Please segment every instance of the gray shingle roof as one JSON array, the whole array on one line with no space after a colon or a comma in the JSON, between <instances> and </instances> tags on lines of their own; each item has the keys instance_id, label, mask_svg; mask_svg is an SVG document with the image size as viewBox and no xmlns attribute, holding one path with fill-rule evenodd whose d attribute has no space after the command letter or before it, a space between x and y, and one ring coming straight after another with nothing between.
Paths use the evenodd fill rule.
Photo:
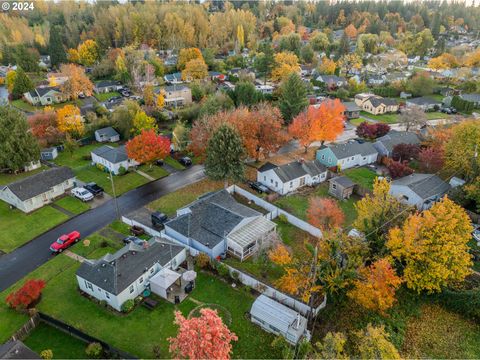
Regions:
<instances>
[{"instance_id":1,"label":"gray shingle roof","mask_svg":"<svg viewBox=\"0 0 480 360\"><path fill-rule=\"evenodd\" d=\"M119 135L117 131L111 127L107 127L105 128L99 129L94 132L97 133L101 136L105 136L110 137L117 136Z\"/></svg>"},{"instance_id":2,"label":"gray shingle roof","mask_svg":"<svg viewBox=\"0 0 480 360\"><path fill-rule=\"evenodd\" d=\"M417 134L412 132L400 131L391 130L388 134L381 137L377 139L377 142L381 142L390 153L396 145L401 144L420 144L420 140Z\"/></svg>"},{"instance_id":3,"label":"gray shingle roof","mask_svg":"<svg viewBox=\"0 0 480 360\"><path fill-rule=\"evenodd\" d=\"M427 97L419 97L417 98L412 98L407 100L407 103L409 103L420 106L425 105L441 105L441 102L431 98Z\"/></svg>"},{"instance_id":4,"label":"gray shingle roof","mask_svg":"<svg viewBox=\"0 0 480 360\"><path fill-rule=\"evenodd\" d=\"M342 103L345 107L347 112L348 111L360 111L361 109L359 108L355 102L344 102Z\"/></svg>"},{"instance_id":5,"label":"gray shingle roof","mask_svg":"<svg viewBox=\"0 0 480 360\"><path fill-rule=\"evenodd\" d=\"M287 182L307 175L316 176L327 171L327 168L317 160L312 161L308 161L304 162L296 161L286 164L279 166L274 165L270 163L267 163L261 167L258 171L263 172L273 169L276 174L283 182Z\"/></svg>"},{"instance_id":6,"label":"gray shingle roof","mask_svg":"<svg viewBox=\"0 0 480 360\"><path fill-rule=\"evenodd\" d=\"M38 355L24 344L21 340L11 340L0 345L0 359L40 359L40 356Z\"/></svg>"},{"instance_id":7,"label":"gray shingle roof","mask_svg":"<svg viewBox=\"0 0 480 360\"><path fill-rule=\"evenodd\" d=\"M480 94L462 94L460 97L464 100L476 103L476 102L480 102Z\"/></svg>"},{"instance_id":8,"label":"gray shingle roof","mask_svg":"<svg viewBox=\"0 0 480 360\"><path fill-rule=\"evenodd\" d=\"M127 153L124 145L118 147L114 147L107 145L105 145L93 150L92 153L96 154L96 155L101 157L113 164L119 163L124 161L128 159Z\"/></svg>"},{"instance_id":9,"label":"gray shingle roof","mask_svg":"<svg viewBox=\"0 0 480 360\"><path fill-rule=\"evenodd\" d=\"M377 150L373 146L371 143L367 142L361 144L356 142L341 144L331 145L333 146L328 146L337 158L338 160L353 156L359 154L363 156L378 154Z\"/></svg>"},{"instance_id":10,"label":"gray shingle roof","mask_svg":"<svg viewBox=\"0 0 480 360\"><path fill-rule=\"evenodd\" d=\"M345 188L347 188L352 187L356 185L351 179L346 176L339 176L329 180L329 181L334 182L340 185Z\"/></svg>"},{"instance_id":11,"label":"gray shingle roof","mask_svg":"<svg viewBox=\"0 0 480 360\"><path fill-rule=\"evenodd\" d=\"M51 190L52 187L75 177L73 171L67 167L59 167L43 171L39 173L9 184L4 187L8 188L22 201L24 201Z\"/></svg>"},{"instance_id":12,"label":"gray shingle roof","mask_svg":"<svg viewBox=\"0 0 480 360\"><path fill-rule=\"evenodd\" d=\"M165 86L164 90L167 92L172 92L181 91L189 89L187 86L183 85L171 85L169 86Z\"/></svg>"},{"instance_id":13,"label":"gray shingle roof","mask_svg":"<svg viewBox=\"0 0 480 360\"><path fill-rule=\"evenodd\" d=\"M366 101L370 101L373 106L376 107L377 107L383 104L384 105L386 106L397 105L397 103L395 99L381 98L376 97L372 96Z\"/></svg>"},{"instance_id":14,"label":"gray shingle roof","mask_svg":"<svg viewBox=\"0 0 480 360\"><path fill-rule=\"evenodd\" d=\"M420 197L423 199L427 199L433 196L438 195L443 195L450 189L450 185L445 182L440 178L436 175L432 174L424 174L416 173L393 181L392 185L399 185L408 187Z\"/></svg>"},{"instance_id":15,"label":"gray shingle roof","mask_svg":"<svg viewBox=\"0 0 480 360\"><path fill-rule=\"evenodd\" d=\"M85 260L75 274L86 280L112 294L117 295L127 288L143 274L147 270L157 263L163 267L185 248L182 246L176 245L169 241L164 239L157 240L153 237L148 243L148 247L143 247L130 243L113 254L108 254L97 260Z\"/></svg>"},{"instance_id":16,"label":"gray shingle roof","mask_svg":"<svg viewBox=\"0 0 480 360\"><path fill-rule=\"evenodd\" d=\"M103 80L96 83L95 85L96 89L105 87L118 86L122 84L118 81L110 80Z\"/></svg>"},{"instance_id":17,"label":"gray shingle roof","mask_svg":"<svg viewBox=\"0 0 480 360\"><path fill-rule=\"evenodd\" d=\"M246 218L262 216L260 213L244 205L239 203L225 190L210 193L200 198L186 207L191 211L187 213L179 216L169 221L165 225L185 236L195 240L209 248L213 248L218 244L223 241L224 237L228 234L242 221Z\"/></svg>"}]
</instances>

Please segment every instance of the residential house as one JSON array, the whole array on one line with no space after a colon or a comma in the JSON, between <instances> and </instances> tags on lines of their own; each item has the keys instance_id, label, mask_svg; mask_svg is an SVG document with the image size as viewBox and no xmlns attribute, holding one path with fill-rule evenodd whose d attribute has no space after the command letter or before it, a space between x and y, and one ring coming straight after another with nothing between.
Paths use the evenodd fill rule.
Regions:
<instances>
[{"instance_id":1,"label":"residential house","mask_svg":"<svg viewBox=\"0 0 480 360\"><path fill-rule=\"evenodd\" d=\"M262 294L253 302L250 312L250 318L253 323L258 325L266 331L274 334L283 336L290 344L295 345L299 343L304 337L308 342L311 337L310 333L307 328L307 319L294 310L270 298L263 294Z\"/></svg>"},{"instance_id":2,"label":"residential house","mask_svg":"<svg viewBox=\"0 0 480 360\"><path fill-rule=\"evenodd\" d=\"M450 190L450 185L442 180L441 178L433 174L415 173L393 181L390 185L390 194L398 198L403 202L409 205L415 206L420 210L424 210L430 208L433 204L433 203L442 198Z\"/></svg>"},{"instance_id":3,"label":"residential house","mask_svg":"<svg viewBox=\"0 0 480 360\"><path fill-rule=\"evenodd\" d=\"M221 82L225 80L225 75L219 72L213 71L209 71L208 74L209 78L213 81L217 81Z\"/></svg>"},{"instance_id":4,"label":"residential house","mask_svg":"<svg viewBox=\"0 0 480 360\"><path fill-rule=\"evenodd\" d=\"M97 142L117 142L120 140L120 136L118 132L114 129L111 127L104 127L106 128L99 129L95 131L95 138Z\"/></svg>"},{"instance_id":5,"label":"residential house","mask_svg":"<svg viewBox=\"0 0 480 360\"><path fill-rule=\"evenodd\" d=\"M225 190L205 194L192 203L178 210L175 218L165 223L165 235L196 250L203 252L213 259L228 253L243 260L256 252L264 240L275 232L276 224L269 220L256 210L239 203Z\"/></svg>"},{"instance_id":6,"label":"residential house","mask_svg":"<svg viewBox=\"0 0 480 360\"><path fill-rule=\"evenodd\" d=\"M75 180L75 176L72 170L67 167L56 167L38 173L9 184L0 187L0 199L26 213L28 213L54 201L57 198L64 194L68 190L74 187Z\"/></svg>"},{"instance_id":7,"label":"residential house","mask_svg":"<svg viewBox=\"0 0 480 360\"><path fill-rule=\"evenodd\" d=\"M460 98L463 100L468 101L473 103L475 108L480 108L480 94L476 93L478 94L464 94L460 95Z\"/></svg>"},{"instance_id":8,"label":"residential house","mask_svg":"<svg viewBox=\"0 0 480 360\"><path fill-rule=\"evenodd\" d=\"M249 68L244 69L240 68L234 68L230 70L229 69L228 74L229 78L230 76L238 78L242 77L245 78L249 78L253 81L255 81L256 77L255 71L253 69Z\"/></svg>"},{"instance_id":9,"label":"residential house","mask_svg":"<svg viewBox=\"0 0 480 360\"><path fill-rule=\"evenodd\" d=\"M406 100L406 106L408 107L417 106L423 109L424 111L435 110L440 108L442 104L441 102L429 97L418 97L416 98L411 98Z\"/></svg>"},{"instance_id":10,"label":"residential house","mask_svg":"<svg viewBox=\"0 0 480 360\"><path fill-rule=\"evenodd\" d=\"M24 93L24 97L26 101L33 105L40 105L44 106L63 102L67 100L61 90L59 86L44 86L42 87L38 87L28 92Z\"/></svg>"},{"instance_id":11,"label":"residential house","mask_svg":"<svg viewBox=\"0 0 480 360\"><path fill-rule=\"evenodd\" d=\"M182 77L181 72L175 72L177 73L168 74L164 75L164 79L167 84L180 84L184 82L189 82L187 81L182 80Z\"/></svg>"},{"instance_id":12,"label":"residential house","mask_svg":"<svg viewBox=\"0 0 480 360\"><path fill-rule=\"evenodd\" d=\"M408 79L411 74L407 72L394 72L392 73L387 73L385 76L386 81L389 83L393 83L403 81L409 80Z\"/></svg>"},{"instance_id":13,"label":"residential house","mask_svg":"<svg viewBox=\"0 0 480 360\"><path fill-rule=\"evenodd\" d=\"M98 165L105 167L108 171L116 175L120 173L122 168L128 170L132 166L139 165L134 159L129 159L124 145L118 147L114 147L107 145L105 145L91 151L91 155L93 164Z\"/></svg>"},{"instance_id":14,"label":"residential house","mask_svg":"<svg viewBox=\"0 0 480 360\"><path fill-rule=\"evenodd\" d=\"M173 84L175 85L167 86L161 90L157 90L156 93L158 93L163 90L164 98L165 102L165 106L170 107L176 107L188 105L192 103L192 96L191 89L184 85L179 85Z\"/></svg>"},{"instance_id":15,"label":"residential house","mask_svg":"<svg viewBox=\"0 0 480 360\"><path fill-rule=\"evenodd\" d=\"M187 255L186 248L164 239L152 238L142 246L135 244L131 242L113 254L109 253L97 260L84 260L76 273L76 277L80 290L100 301L104 301L116 310L121 311L122 305L128 300L133 300L148 288L151 278L164 269L168 269L175 272L186 259Z\"/></svg>"},{"instance_id":16,"label":"residential house","mask_svg":"<svg viewBox=\"0 0 480 360\"><path fill-rule=\"evenodd\" d=\"M368 165L377 161L378 153L371 143L367 142L361 144L357 142L349 142L351 143L325 145L317 149L316 158L319 162L328 167L337 167L342 170L358 166Z\"/></svg>"},{"instance_id":17,"label":"residential house","mask_svg":"<svg viewBox=\"0 0 480 360\"><path fill-rule=\"evenodd\" d=\"M110 80L104 80L97 82L94 87L94 92L98 94L118 91L123 89L123 85L118 81Z\"/></svg>"},{"instance_id":18,"label":"residential house","mask_svg":"<svg viewBox=\"0 0 480 360\"><path fill-rule=\"evenodd\" d=\"M349 120L351 119L355 119L360 117L360 113L361 109L357 105L355 102L343 102L343 106L344 105L346 110L344 112L345 117Z\"/></svg>"},{"instance_id":19,"label":"residential house","mask_svg":"<svg viewBox=\"0 0 480 360\"><path fill-rule=\"evenodd\" d=\"M0 359L41 359L41 357L36 353L28 347L20 340L10 340L5 343L0 345Z\"/></svg>"},{"instance_id":20,"label":"residential house","mask_svg":"<svg viewBox=\"0 0 480 360\"><path fill-rule=\"evenodd\" d=\"M53 160L58 157L58 151L57 147L49 147L51 148L42 149L40 152L40 159L48 161Z\"/></svg>"},{"instance_id":21,"label":"residential house","mask_svg":"<svg viewBox=\"0 0 480 360\"><path fill-rule=\"evenodd\" d=\"M391 157L393 149L396 145L401 144L420 145L421 142L419 136L415 133L411 132L391 130L388 134L378 138L373 145L378 152L380 156Z\"/></svg>"},{"instance_id":22,"label":"residential house","mask_svg":"<svg viewBox=\"0 0 480 360\"><path fill-rule=\"evenodd\" d=\"M316 79L316 81L323 83L329 89L333 89L348 85L347 84L347 82L346 78L337 76L335 75L319 75Z\"/></svg>"},{"instance_id":23,"label":"residential house","mask_svg":"<svg viewBox=\"0 0 480 360\"><path fill-rule=\"evenodd\" d=\"M384 98L373 94L367 94L364 93L355 95L355 102L362 110L375 115L383 114L391 112L395 112L399 109L399 105L397 103L395 99Z\"/></svg>"},{"instance_id":24,"label":"residential house","mask_svg":"<svg viewBox=\"0 0 480 360\"><path fill-rule=\"evenodd\" d=\"M460 95L460 90L449 87L442 87L439 91L440 95L445 96L443 97L451 96Z\"/></svg>"},{"instance_id":25,"label":"residential house","mask_svg":"<svg viewBox=\"0 0 480 360\"><path fill-rule=\"evenodd\" d=\"M307 185L312 186L324 181L327 179L327 168L317 160L312 161L296 161L286 164L278 166L268 162L258 169L257 174L257 181L261 183L282 195L292 192Z\"/></svg>"},{"instance_id":26,"label":"residential house","mask_svg":"<svg viewBox=\"0 0 480 360\"><path fill-rule=\"evenodd\" d=\"M372 74L374 75L369 75L367 78L367 84L370 86L375 86L382 85L386 83L386 79L384 75L378 75Z\"/></svg>"},{"instance_id":27,"label":"residential house","mask_svg":"<svg viewBox=\"0 0 480 360\"><path fill-rule=\"evenodd\" d=\"M256 90L260 92L265 95L266 94L272 94L274 90L274 87L270 85L266 84L255 85Z\"/></svg>"},{"instance_id":28,"label":"residential house","mask_svg":"<svg viewBox=\"0 0 480 360\"><path fill-rule=\"evenodd\" d=\"M69 80L69 76L62 73L56 72L49 72L48 74L47 72L47 77L48 81L51 86L58 86L62 85Z\"/></svg>"},{"instance_id":29,"label":"residential house","mask_svg":"<svg viewBox=\"0 0 480 360\"><path fill-rule=\"evenodd\" d=\"M403 90L400 94L400 98L403 99L408 99L412 97L412 94L411 93L403 92Z\"/></svg>"},{"instance_id":30,"label":"residential house","mask_svg":"<svg viewBox=\"0 0 480 360\"><path fill-rule=\"evenodd\" d=\"M51 67L51 63L50 56L48 55L40 55L38 64L40 68L47 69Z\"/></svg>"},{"instance_id":31,"label":"residential house","mask_svg":"<svg viewBox=\"0 0 480 360\"><path fill-rule=\"evenodd\" d=\"M300 64L301 71L300 75L304 77L312 75L314 68L312 65L308 65L302 64L301 66Z\"/></svg>"},{"instance_id":32,"label":"residential house","mask_svg":"<svg viewBox=\"0 0 480 360\"><path fill-rule=\"evenodd\" d=\"M338 176L329 180L329 194L341 200L349 199L353 192L356 184L352 180L345 176Z\"/></svg>"}]
</instances>

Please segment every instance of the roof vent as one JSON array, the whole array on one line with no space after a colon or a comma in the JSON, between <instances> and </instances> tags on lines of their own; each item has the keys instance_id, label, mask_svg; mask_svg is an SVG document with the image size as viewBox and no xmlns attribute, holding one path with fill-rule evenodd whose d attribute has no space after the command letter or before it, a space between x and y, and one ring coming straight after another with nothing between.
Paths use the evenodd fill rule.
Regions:
<instances>
[{"instance_id":1,"label":"roof vent","mask_svg":"<svg viewBox=\"0 0 480 360\"><path fill-rule=\"evenodd\" d=\"M123 258L126 258L127 256L126 252L125 254L122 255Z\"/></svg>"},{"instance_id":2,"label":"roof vent","mask_svg":"<svg viewBox=\"0 0 480 360\"><path fill-rule=\"evenodd\" d=\"M104 263L101 264L102 267L106 267L106 264Z\"/></svg>"},{"instance_id":3,"label":"roof vent","mask_svg":"<svg viewBox=\"0 0 480 360\"><path fill-rule=\"evenodd\" d=\"M132 251L132 255L135 255L136 253L136 251Z\"/></svg>"},{"instance_id":4,"label":"roof vent","mask_svg":"<svg viewBox=\"0 0 480 360\"><path fill-rule=\"evenodd\" d=\"M115 261L113 261L111 262L109 263L114 266L115 265Z\"/></svg>"}]
</instances>

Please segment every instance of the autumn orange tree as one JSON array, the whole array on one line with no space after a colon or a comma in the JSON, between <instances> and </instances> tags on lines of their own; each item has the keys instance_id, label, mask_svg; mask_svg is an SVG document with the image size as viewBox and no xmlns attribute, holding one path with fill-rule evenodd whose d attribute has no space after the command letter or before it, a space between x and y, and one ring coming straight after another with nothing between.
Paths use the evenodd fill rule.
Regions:
<instances>
[{"instance_id":1,"label":"autumn orange tree","mask_svg":"<svg viewBox=\"0 0 480 360\"><path fill-rule=\"evenodd\" d=\"M358 33L356 28L355 25L351 24L350 24L344 29L345 33L350 39L354 39L356 38Z\"/></svg>"},{"instance_id":2,"label":"autumn orange tree","mask_svg":"<svg viewBox=\"0 0 480 360\"><path fill-rule=\"evenodd\" d=\"M46 147L58 144L63 136L59 130L57 126L57 118L55 113L52 109L48 109L42 112L38 112L28 118L28 122L32 132L32 135L36 137L41 147Z\"/></svg>"},{"instance_id":3,"label":"autumn orange tree","mask_svg":"<svg viewBox=\"0 0 480 360\"><path fill-rule=\"evenodd\" d=\"M323 230L331 230L335 228L340 228L345 220L345 216L343 212L337 203L335 199L316 197L311 197L309 200L309 206L307 210L307 218L309 223Z\"/></svg>"},{"instance_id":4,"label":"autumn orange tree","mask_svg":"<svg viewBox=\"0 0 480 360\"><path fill-rule=\"evenodd\" d=\"M193 59L188 62L185 67L182 71L182 80L200 80L205 79L208 75L208 67L203 58L196 58L198 59Z\"/></svg>"},{"instance_id":5,"label":"autumn orange tree","mask_svg":"<svg viewBox=\"0 0 480 360\"><path fill-rule=\"evenodd\" d=\"M60 69L61 73L65 75L68 79L61 87L63 93L71 99L77 99L80 93L82 93L86 96L91 96L93 92L94 85L90 80L85 74L85 70L81 67L73 64L62 64Z\"/></svg>"},{"instance_id":6,"label":"autumn orange tree","mask_svg":"<svg viewBox=\"0 0 480 360\"><path fill-rule=\"evenodd\" d=\"M416 291L438 292L444 287L455 282L461 281L471 272L470 268L472 264L471 257L468 251L468 243L471 238L472 227L470 219L464 209L446 197L441 201L437 202L428 210L410 216L401 227L396 227L390 230L386 245L395 259L402 265L403 275L407 287Z\"/></svg>"},{"instance_id":7,"label":"autumn orange tree","mask_svg":"<svg viewBox=\"0 0 480 360\"><path fill-rule=\"evenodd\" d=\"M310 144L315 141L320 141L322 146L325 141L333 141L344 131L344 114L345 108L338 98L334 100L327 100L321 103L318 107L314 106L310 106L307 111L299 114L293 121L289 128L289 133L293 138L297 139L304 148L306 152Z\"/></svg>"},{"instance_id":8,"label":"autumn orange tree","mask_svg":"<svg viewBox=\"0 0 480 360\"><path fill-rule=\"evenodd\" d=\"M223 322L217 311L207 308L201 308L199 317L185 318L180 311L175 311L175 323L179 328L177 336L168 338L170 344L169 350L173 357L177 359L229 359L232 351L232 341L239 340L235 333L231 332Z\"/></svg>"},{"instance_id":9,"label":"autumn orange tree","mask_svg":"<svg viewBox=\"0 0 480 360\"><path fill-rule=\"evenodd\" d=\"M80 137L84 132L84 123L80 113L80 109L73 105L68 104L61 108L56 111L57 115L57 123L59 131L63 133L67 133L74 137Z\"/></svg>"},{"instance_id":10,"label":"autumn orange tree","mask_svg":"<svg viewBox=\"0 0 480 360\"><path fill-rule=\"evenodd\" d=\"M457 58L452 54L446 53L444 53L439 56L431 59L430 59L428 63L428 67L432 69L438 70L442 70L454 68L459 66L459 62Z\"/></svg>"},{"instance_id":11,"label":"autumn orange tree","mask_svg":"<svg viewBox=\"0 0 480 360\"><path fill-rule=\"evenodd\" d=\"M126 149L128 157L142 164L147 164L151 167L152 163L156 160L165 158L170 152L170 141L168 138L161 135L157 135L153 129L146 130L142 130L142 132L127 142Z\"/></svg>"},{"instance_id":12,"label":"autumn orange tree","mask_svg":"<svg viewBox=\"0 0 480 360\"><path fill-rule=\"evenodd\" d=\"M198 48L184 48L180 50L177 63L177 69L180 70L184 70L188 62L195 59L199 59L203 60L203 56L201 52Z\"/></svg>"},{"instance_id":13,"label":"autumn orange tree","mask_svg":"<svg viewBox=\"0 0 480 360\"><path fill-rule=\"evenodd\" d=\"M354 288L346 294L356 302L367 309L372 310L384 315L386 310L392 307L396 300L395 295L396 291L402 282L401 278L397 276L395 271L388 260L384 258L376 261L367 267L362 267L358 272L358 279L353 282Z\"/></svg>"}]
</instances>

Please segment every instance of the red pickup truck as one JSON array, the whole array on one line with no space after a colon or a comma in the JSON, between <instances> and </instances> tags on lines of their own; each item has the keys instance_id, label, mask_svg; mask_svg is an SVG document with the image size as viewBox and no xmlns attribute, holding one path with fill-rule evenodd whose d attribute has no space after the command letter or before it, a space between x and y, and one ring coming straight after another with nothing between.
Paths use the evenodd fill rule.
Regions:
<instances>
[{"instance_id":1,"label":"red pickup truck","mask_svg":"<svg viewBox=\"0 0 480 360\"><path fill-rule=\"evenodd\" d=\"M80 239L80 233L77 231L72 231L71 233L60 236L56 241L51 244L50 249L53 253L60 253L74 243L78 242Z\"/></svg>"}]
</instances>

